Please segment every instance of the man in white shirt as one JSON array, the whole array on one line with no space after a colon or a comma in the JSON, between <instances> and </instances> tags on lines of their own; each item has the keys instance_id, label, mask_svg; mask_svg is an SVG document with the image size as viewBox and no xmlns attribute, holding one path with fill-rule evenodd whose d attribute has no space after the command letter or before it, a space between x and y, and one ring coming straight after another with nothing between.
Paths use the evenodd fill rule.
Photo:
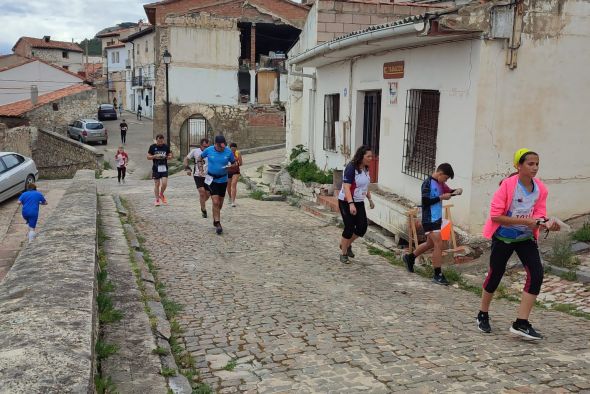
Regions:
<instances>
[{"instance_id":1,"label":"man in white shirt","mask_svg":"<svg viewBox=\"0 0 590 394\"><path fill-rule=\"evenodd\" d=\"M207 159L201 157L201 153L209 146L209 139L203 138L200 142L200 146L190 151L188 155L184 159L184 166L189 176L193 175L199 195L201 211L203 218L207 218L206 202L209 198L210 194L205 185L205 177L207 174ZM189 160L194 160L194 166L192 170L189 165Z\"/></svg>"}]
</instances>

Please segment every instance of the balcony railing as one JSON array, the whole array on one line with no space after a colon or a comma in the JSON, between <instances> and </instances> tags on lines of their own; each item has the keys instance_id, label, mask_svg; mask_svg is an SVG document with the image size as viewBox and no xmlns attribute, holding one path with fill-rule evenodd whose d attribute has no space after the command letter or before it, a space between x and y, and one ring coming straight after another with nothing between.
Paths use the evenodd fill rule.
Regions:
<instances>
[{"instance_id":1,"label":"balcony railing","mask_svg":"<svg viewBox=\"0 0 590 394\"><path fill-rule=\"evenodd\" d=\"M138 86L142 86L143 84L143 77L141 76L134 76L132 79L132 86L134 87Z\"/></svg>"}]
</instances>

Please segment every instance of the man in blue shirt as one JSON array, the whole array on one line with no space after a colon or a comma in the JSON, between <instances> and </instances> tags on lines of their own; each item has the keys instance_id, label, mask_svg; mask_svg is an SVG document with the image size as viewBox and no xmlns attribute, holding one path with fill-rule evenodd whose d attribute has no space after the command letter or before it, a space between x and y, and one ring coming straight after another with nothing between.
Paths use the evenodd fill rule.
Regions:
<instances>
[{"instance_id":1,"label":"man in blue shirt","mask_svg":"<svg viewBox=\"0 0 590 394\"><path fill-rule=\"evenodd\" d=\"M21 194L18 201L20 206L22 204L22 215L29 227L28 238L30 243L36 235L35 230L39 214L39 205L48 205L42 193L36 190L36 186L33 182L27 185L27 191Z\"/></svg>"},{"instance_id":2,"label":"man in blue shirt","mask_svg":"<svg viewBox=\"0 0 590 394\"><path fill-rule=\"evenodd\" d=\"M217 234L221 234L223 230L220 221L220 212L222 208L227 188L228 176L228 167L236 161L234 154L226 145L225 136L219 135L215 137L214 145L207 148L200 154L201 158L206 159L208 164L207 170L208 172L205 178L205 184L211 196L213 209L213 224L216 229Z\"/></svg>"}]
</instances>

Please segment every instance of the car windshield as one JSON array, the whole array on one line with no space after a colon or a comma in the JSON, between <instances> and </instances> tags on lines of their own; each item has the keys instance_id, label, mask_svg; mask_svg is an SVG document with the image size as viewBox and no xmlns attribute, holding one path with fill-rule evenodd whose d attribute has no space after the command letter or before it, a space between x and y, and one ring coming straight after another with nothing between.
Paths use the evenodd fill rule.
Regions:
<instances>
[{"instance_id":1,"label":"car windshield","mask_svg":"<svg viewBox=\"0 0 590 394\"><path fill-rule=\"evenodd\" d=\"M90 130L96 130L103 129L103 125L100 123L87 123L86 126L87 129Z\"/></svg>"},{"instance_id":2,"label":"car windshield","mask_svg":"<svg viewBox=\"0 0 590 394\"><path fill-rule=\"evenodd\" d=\"M104 104L100 106L100 109L105 110L114 109L113 105L108 104Z\"/></svg>"}]
</instances>

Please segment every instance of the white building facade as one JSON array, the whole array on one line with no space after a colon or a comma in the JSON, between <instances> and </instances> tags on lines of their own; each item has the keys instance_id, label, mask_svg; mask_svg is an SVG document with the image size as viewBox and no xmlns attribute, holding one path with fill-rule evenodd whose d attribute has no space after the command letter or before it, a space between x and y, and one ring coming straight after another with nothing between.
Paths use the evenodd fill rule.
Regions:
<instances>
[{"instance_id":1,"label":"white building facade","mask_svg":"<svg viewBox=\"0 0 590 394\"><path fill-rule=\"evenodd\" d=\"M125 44L125 49L128 55L126 76L127 84L127 104L126 109L133 112L137 112L138 104L141 104L143 117L153 118L155 91L155 35L153 26L148 26L142 30L122 40Z\"/></svg>"},{"instance_id":2,"label":"white building facade","mask_svg":"<svg viewBox=\"0 0 590 394\"><path fill-rule=\"evenodd\" d=\"M585 154L590 138L583 121L584 107L590 98L590 92L576 87L590 84L590 77L583 72L590 59L590 32L582 22L590 15L590 4L569 0L560 7L526 1L521 15L511 6L501 7L494 17L486 4L480 10L485 17L475 21L454 14L408 19L334 40L292 56L291 64L316 77L303 78L302 89L293 93L302 97L299 104L290 103L287 127L288 146L304 144L320 168L342 169L361 144L371 145L379 157L372 169L377 207L368 213L371 220L396 233L406 234L408 204L399 203L405 199L420 204L420 184L441 162L450 162L455 170L455 179L448 184L465 189L463 195L452 200L454 221L470 233L479 234L488 212L490 199L500 180L512 171L512 155L515 150L526 147L539 153L541 160L540 178L545 180L550 192L548 213L564 218L590 211L590 204L584 196L590 191L587 175L590 171L590 157ZM531 17L522 35L512 35L512 25ZM557 22L552 25L536 25L530 21L536 17ZM500 29L509 20L509 34ZM550 26L564 26L552 31Z\"/></svg>"}]
</instances>

